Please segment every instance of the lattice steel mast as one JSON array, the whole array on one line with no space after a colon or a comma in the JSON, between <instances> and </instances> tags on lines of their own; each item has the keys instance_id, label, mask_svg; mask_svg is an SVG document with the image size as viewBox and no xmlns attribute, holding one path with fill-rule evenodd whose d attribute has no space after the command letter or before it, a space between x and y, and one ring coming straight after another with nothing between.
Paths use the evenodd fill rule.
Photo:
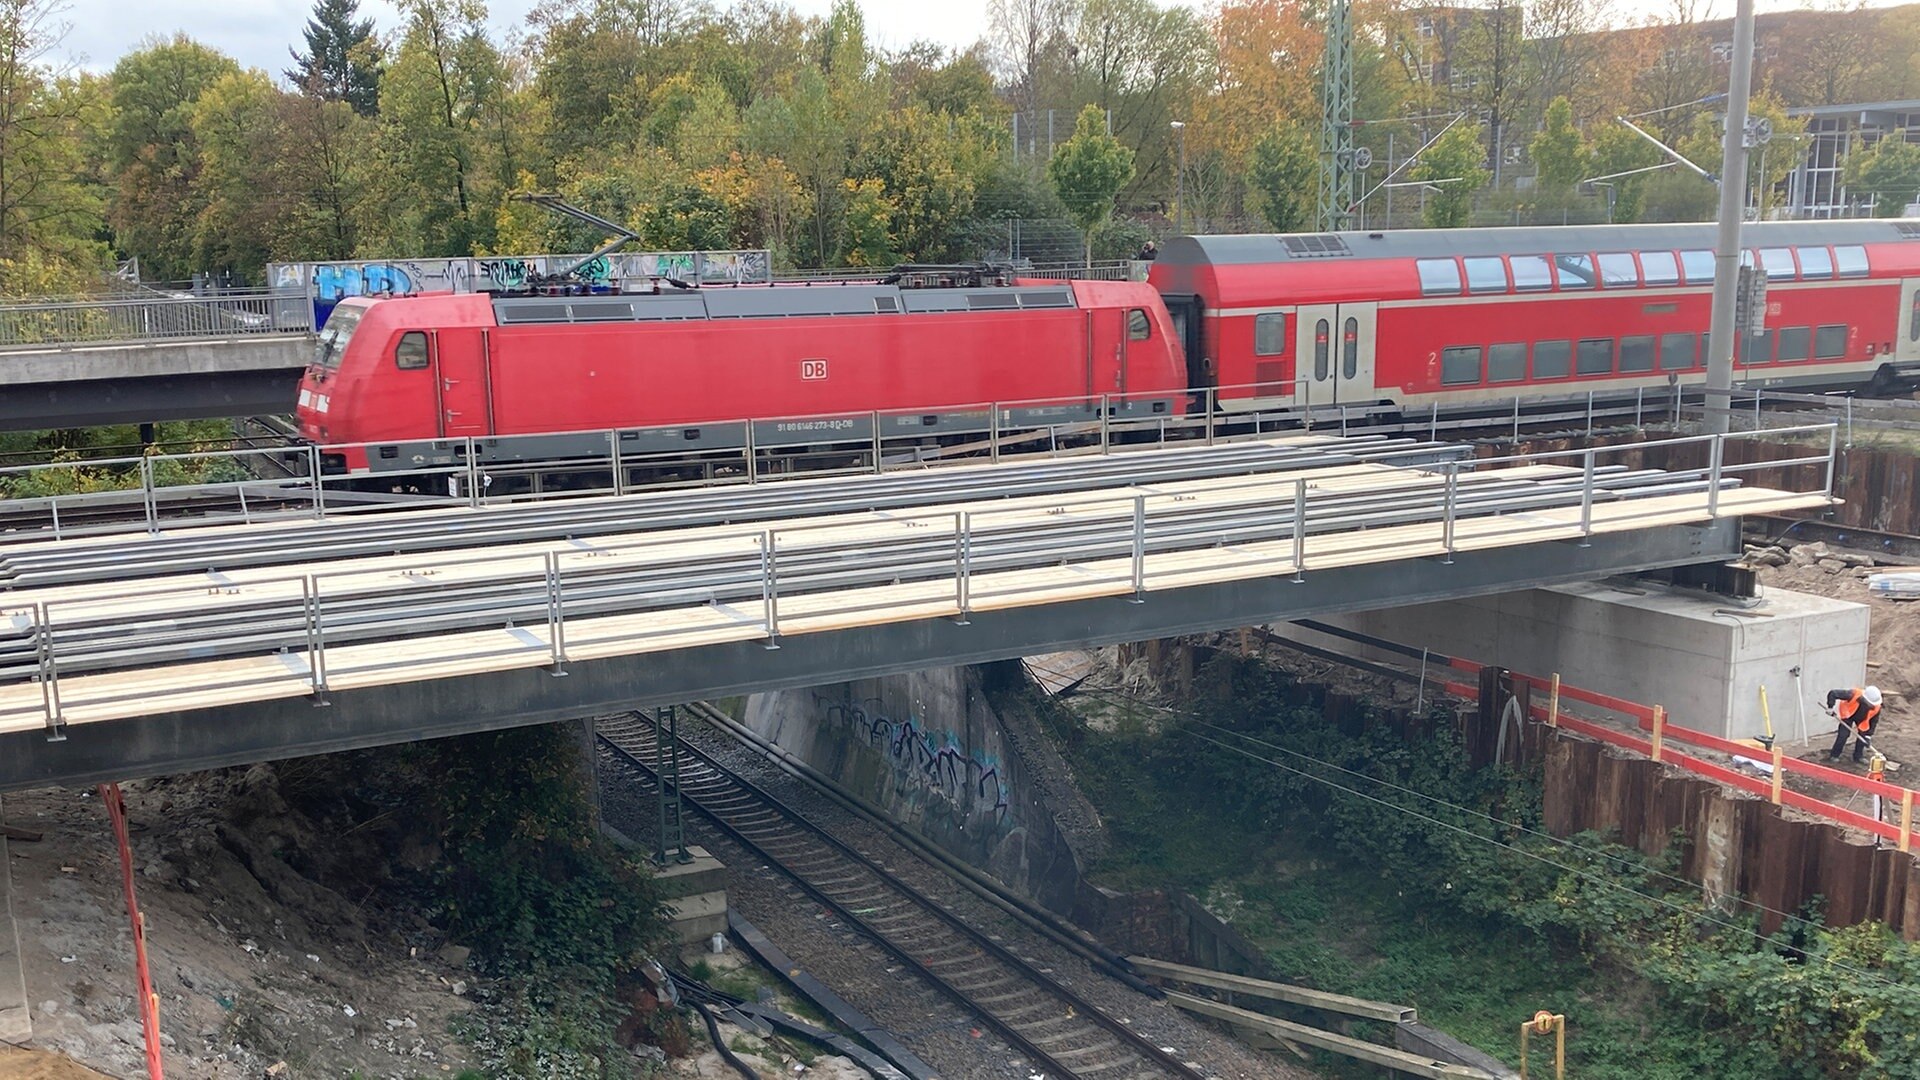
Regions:
<instances>
[{"instance_id":1,"label":"lattice steel mast","mask_svg":"<svg viewBox=\"0 0 1920 1080\"><path fill-rule=\"evenodd\" d=\"M1321 162L1318 201L1318 223L1323 232L1348 228L1355 196L1353 43L1350 0L1329 0L1323 70L1323 121L1321 135Z\"/></svg>"}]
</instances>

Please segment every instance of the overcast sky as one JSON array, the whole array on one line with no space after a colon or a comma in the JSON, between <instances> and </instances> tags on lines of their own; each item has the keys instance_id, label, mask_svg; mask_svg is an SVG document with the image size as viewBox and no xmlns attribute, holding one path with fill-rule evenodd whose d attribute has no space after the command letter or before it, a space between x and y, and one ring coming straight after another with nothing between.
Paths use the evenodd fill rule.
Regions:
<instances>
[{"instance_id":1,"label":"overcast sky","mask_svg":"<svg viewBox=\"0 0 1920 1080\"><path fill-rule=\"evenodd\" d=\"M67 0L66 20L73 25L62 48L65 55L91 69L104 70L149 35L169 36L178 30L233 56L247 66L262 67L275 74L288 65L288 46L300 41L300 29L311 10L311 0ZM858 0L866 14L870 34L882 48L896 49L921 38L955 46L967 46L986 32L986 0ZM490 0L491 21L502 34L520 25L536 0ZM1620 0L1614 5L1624 19L1637 22L1636 12L1668 9L1671 0ZM386 0L362 0L362 10L373 15L384 30L399 23L394 5ZM804 14L825 14L832 0L787 0ZM1756 0L1760 11L1807 6L1799 0ZM1733 0L1715 0L1713 15L1731 15ZM1203 0L1160 0L1204 7ZM1903 0L1868 0L1872 6L1883 6Z\"/></svg>"}]
</instances>

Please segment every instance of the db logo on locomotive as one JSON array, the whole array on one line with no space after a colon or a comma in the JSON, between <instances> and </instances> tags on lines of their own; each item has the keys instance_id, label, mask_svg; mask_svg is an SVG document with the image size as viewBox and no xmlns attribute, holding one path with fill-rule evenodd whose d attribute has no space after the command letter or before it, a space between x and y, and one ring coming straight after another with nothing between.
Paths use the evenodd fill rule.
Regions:
<instances>
[{"instance_id":1,"label":"db logo on locomotive","mask_svg":"<svg viewBox=\"0 0 1920 1080\"><path fill-rule=\"evenodd\" d=\"M800 370L801 378L806 381L825 380L828 376L827 359L803 359L800 363Z\"/></svg>"}]
</instances>

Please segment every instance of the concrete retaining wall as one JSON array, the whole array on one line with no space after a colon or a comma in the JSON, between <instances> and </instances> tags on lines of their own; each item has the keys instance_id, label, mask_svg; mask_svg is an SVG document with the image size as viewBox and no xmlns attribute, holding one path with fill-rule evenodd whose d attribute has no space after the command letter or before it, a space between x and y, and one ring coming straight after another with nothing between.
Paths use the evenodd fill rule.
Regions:
<instances>
[{"instance_id":1,"label":"concrete retaining wall","mask_svg":"<svg viewBox=\"0 0 1920 1080\"><path fill-rule=\"evenodd\" d=\"M1073 787L1056 752L1019 717L1001 717L987 701L980 668L944 668L842 684L753 696L748 701L744 724L799 757L936 844L1056 912L1070 914L1080 885L1081 859L1070 823L1091 821L1093 812Z\"/></svg>"},{"instance_id":2,"label":"concrete retaining wall","mask_svg":"<svg viewBox=\"0 0 1920 1080\"><path fill-rule=\"evenodd\" d=\"M1863 605L1769 588L1757 606L1743 608L1731 600L1649 585L1617 586L1594 582L1325 618L1325 622L1397 642L1545 677L1557 671L1569 684L1635 701L1664 706L1677 724L1729 738L1749 738L1764 733L1758 690L1764 685L1775 732L1796 737L1802 707L1809 729L1826 730L1817 714L1827 688L1856 684L1866 669L1869 612ZM1274 632L1311 644L1361 656L1370 649L1284 624ZM1406 665L1404 656L1364 656Z\"/></svg>"}]
</instances>

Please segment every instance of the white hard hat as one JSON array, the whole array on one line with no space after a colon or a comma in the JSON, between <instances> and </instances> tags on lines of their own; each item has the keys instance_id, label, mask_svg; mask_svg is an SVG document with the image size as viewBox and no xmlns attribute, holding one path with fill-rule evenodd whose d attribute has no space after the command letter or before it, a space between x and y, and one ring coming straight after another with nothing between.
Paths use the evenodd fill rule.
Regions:
<instances>
[{"instance_id":1,"label":"white hard hat","mask_svg":"<svg viewBox=\"0 0 1920 1080\"><path fill-rule=\"evenodd\" d=\"M1878 707L1882 701L1882 694L1878 687L1869 685L1863 689L1863 696L1868 705Z\"/></svg>"}]
</instances>

